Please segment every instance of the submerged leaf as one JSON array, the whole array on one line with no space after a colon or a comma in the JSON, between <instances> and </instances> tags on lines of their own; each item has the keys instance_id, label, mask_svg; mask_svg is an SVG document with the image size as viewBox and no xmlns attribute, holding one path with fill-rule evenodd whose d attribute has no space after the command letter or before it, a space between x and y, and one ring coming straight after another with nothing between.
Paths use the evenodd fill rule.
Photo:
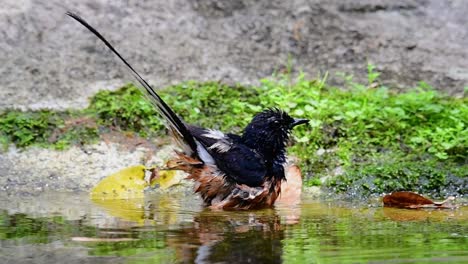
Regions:
<instances>
[{"instance_id":1,"label":"submerged leaf","mask_svg":"<svg viewBox=\"0 0 468 264\"><path fill-rule=\"evenodd\" d=\"M123 169L120 171L108 176L100 181L91 191L91 201L105 209L110 215L133 222L142 223L145 221L145 210L144 189L157 183L162 188L167 188L180 182L181 178L175 171L165 170L160 171L155 168L148 168L142 165L138 165ZM151 177L147 180L145 173L151 171Z\"/></svg>"},{"instance_id":2,"label":"submerged leaf","mask_svg":"<svg viewBox=\"0 0 468 264\"><path fill-rule=\"evenodd\" d=\"M104 209L110 215L118 218L137 223L143 223L145 220L145 198L134 198L132 199L92 199L93 203L94 203Z\"/></svg>"},{"instance_id":3,"label":"submerged leaf","mask_svg":"<svg viewBox=\"0 0 468 264\"><path fill-rule=\"evenodd\" d=\"M449 218L454 219L458 219L460 218L465 219L462 214L456 214L454 215L453 211L441 210L403 210L399 208L385 207L383 209L383 215L395 221L428 221L426 220L435 221L445 221Z\"/></svg>"}]
</instances>

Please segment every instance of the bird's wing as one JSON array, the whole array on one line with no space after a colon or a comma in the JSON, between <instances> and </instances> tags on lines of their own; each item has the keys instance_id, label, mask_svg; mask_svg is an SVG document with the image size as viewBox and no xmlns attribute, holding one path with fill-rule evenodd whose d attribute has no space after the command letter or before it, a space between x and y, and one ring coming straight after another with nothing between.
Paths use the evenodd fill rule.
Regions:
<instances>
[{"instance_id":1,"label":"bird's wing","mask_svg":"<svg viewBox=\"0 0 468 264\"><path fill-rule=\"evenodd\" d=\"M230 180L238 184L244 184L252 187L256 187L262 185L267 172L263 158L258 154L240 142L240 137L231 134L227 135L217 130L204 129L194 126L186 126L199 144L202 145L212 158L215 164L222 173Z\"/></svg>"},{"instance_id":2,"label":"bird's wing","mask_svg":"<svg viewBox=\"0 0 468 264\"><path fill-rule=\"evenodd\" d=\"M97 30L90 25L82 18L76 14L67 11L67 15L71 17L80 23L90 31L106 45L124 64L141 85L144 89L145 93L150 100L164 119L167 127L177 142L183 149L186 154L192 157L198 153L200 147L187 129L184 123L162 99L156 92L138 73L116 50Z\"/></svg>"}]
</instances>

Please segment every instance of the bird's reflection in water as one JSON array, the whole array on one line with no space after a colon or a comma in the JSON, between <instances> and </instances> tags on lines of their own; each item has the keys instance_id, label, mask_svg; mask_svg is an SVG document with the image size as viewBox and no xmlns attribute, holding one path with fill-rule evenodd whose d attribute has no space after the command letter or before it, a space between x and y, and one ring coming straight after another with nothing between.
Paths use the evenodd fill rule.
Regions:
<instances>
[{"instance_id":1,"label":"bird's reflection in water","mask_svg":"<svg viewBox=\"0 0 468 264\"><path fill-rule=\"evenodd\" d=\"M286 228L299 222L301 209L300 205L301 189L302 182L300 173L296 166L292 166L287 175L289 180L283 184L281 195L274 209L270 209L247 211L217 211L202 207L200 200L183 198L172 192L154 196L146 197L144 223L147 228L155 227L159 230L169 230L166 236L167 245L175 250L177 261L189 263L213 263L217 262L252 263L281 263L282 249L282 242Z\"/></svg>"},{"instance_id":2,"label":"bird's reflection in water","mask_svg":"<svg viewBox=\"0 0 468 264\"><path fill-rule=\"evenodd\" d=\"M147 217L154 220L159 227L164 226L170 230L166 237L167 245L175 250L177 260L183 263L217 263L221 262L232 263L280 263L282 254L282 242L286 228L299 222L301 209L300 204L300 188L293 184L300 181L290 178L285 186L285 192L274 209L270 209L247 211L218 211L196 206L192 201L187 203L187 199L179 199L166 195L162 196L150 197L151 205L147 210ZM291 192L288 188L292 188L296 191Z\"/></svg>"},{"instance_id":3,"label":"bird's reflection in water","mask_svg":"<svg viewBox=\"0 0 468 264\"><path fill-rule=\"evenodd\" d=\"M222 211L218 212L207 210L200 212L193 220L193 225L189 227L179 229L174 236L168 236L167 240L168 244L176 250L178 259L184 262L209 263L227 262L228 263L277 263L281 262L282 249L282 241L284 237L284 230L285 226L281 222L282 217L273 209L268 210L245 212L228 212Z\"/></svg>"},{"instance_id":4,"label":"bird's reflection in water","mask_svg":"<svg viewBox=\"0 0 468 264\"><path fill-rule=\"evenodd\" d=\"M281 263L282 247L282 241L284 237L284 232L287 226L299 222L300 206L283 205L279 204L276 208L252 211L215 211L207 208L197 207L191 204L178 203L182 200L167 196L151 197L151 205L146 209L147 226L141 228L150 228L154 226L159 230L166 230L166 245L174 250L178 261L182 263L216 263L220 262L235 263Z\"/></svg>"}]
</instances>

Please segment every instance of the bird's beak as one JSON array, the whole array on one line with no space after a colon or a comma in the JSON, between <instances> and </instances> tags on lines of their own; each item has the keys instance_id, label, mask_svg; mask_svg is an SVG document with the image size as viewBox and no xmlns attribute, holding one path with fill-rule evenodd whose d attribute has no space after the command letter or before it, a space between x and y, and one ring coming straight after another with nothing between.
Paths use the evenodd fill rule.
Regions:
<instances>
[{"instance_id":1,"label":"bird's beak","mask_svg":"<svg viewBox=\"0 0 468 264\"><path fill-rule=\"evenodd\" d=\"M291 125L291 128L296 126L299 125L308 123L310 121L307 119L294 119L294 121Z\"/></svg>"}]
</instances>

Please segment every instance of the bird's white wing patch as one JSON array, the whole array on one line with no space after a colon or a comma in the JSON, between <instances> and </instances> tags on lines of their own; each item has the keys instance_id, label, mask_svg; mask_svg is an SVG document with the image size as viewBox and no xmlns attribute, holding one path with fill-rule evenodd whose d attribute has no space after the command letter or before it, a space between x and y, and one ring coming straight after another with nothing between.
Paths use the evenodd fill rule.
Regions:
<instances>
[{"instance_id":1,"label":"bird's white wing patch","mask_svg":"<svg viewBox=\"0 0 468 264\"><path fill-rule=\"evenodd\" d=\"M203 136L214 139L221 140L226 138L226 135L222 132L218 130L210 129L206 129L207 133L206 133L201 136Z\"/></svg>"},{"instance_id":2,"label":"bird's white wing patch","mask_svg":"<svg viewBox=\"0 0 468 264\"><path fill-rule=\"evenodd\" d=\"M219 141L218 141L209 147L209 149L213 150L217 150L218 152L223 153L229 151L231 148L231 144L224 142L221 140Z\"/></svg>"},{"instance_id":3,"label":"bird's white wing patch","mask_svg":"<svg viewBox=\"0 0 468 264\"><path fill-rule=\"evenodd\" d=\"M221 153L224 153L230 150L232 146L232 142L231 141L225 134L218 130L214 130L210 129L206 131L208 132L202 135L203 136L209 138L216 139L217 141L209 147L207 148L211 150L216 150Z\"/></svg>"}]
</instances>

